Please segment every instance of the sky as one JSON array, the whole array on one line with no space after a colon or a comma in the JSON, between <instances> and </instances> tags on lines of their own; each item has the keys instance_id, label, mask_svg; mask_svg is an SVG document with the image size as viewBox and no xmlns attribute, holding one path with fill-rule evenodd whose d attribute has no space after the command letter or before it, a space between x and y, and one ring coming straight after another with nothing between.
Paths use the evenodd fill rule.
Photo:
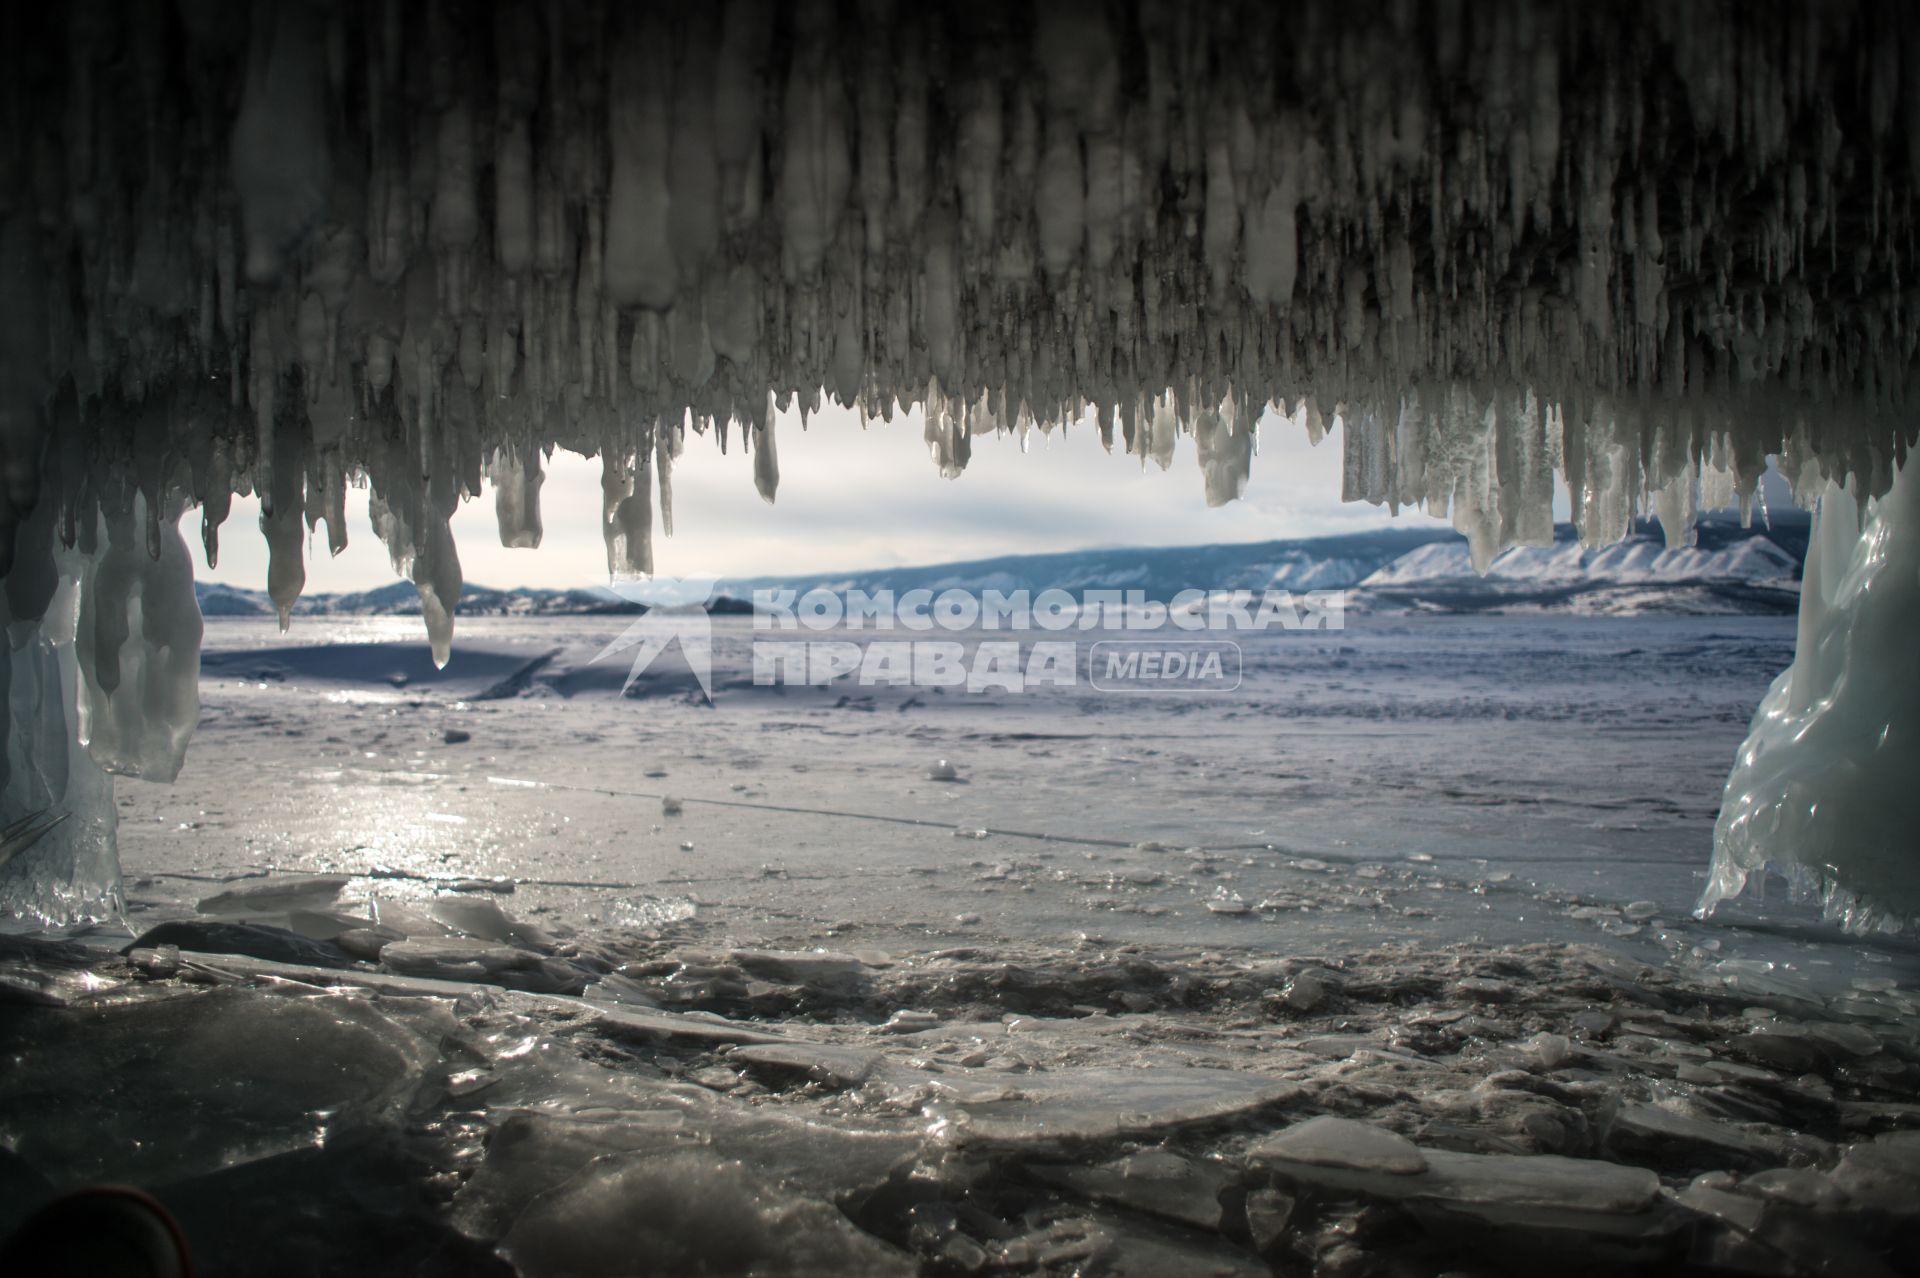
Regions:
<instances>
[{"instance_id":1,"label":"sky","mask_svg":"<svg viewBox=\"0 0 1920 1278\"><path fill-rule=\"evenodd\" d=\"M976 436L970 465L959 479L943 479L928 452L918 411L863 430L858 414L831 407L809 417L804 435L797 411L776 421L780 478L777 504L763 503L753 484L751 459L735 432L731 452L722 456L712 438L690 435L672 476L674 536L654 535L655 568L661 575L734 577L936 563L1018 553L1129 546L1247 542L1353 531L1390 522L1384 507L1340 503L1341 445L1337 434L1309 447L1304 430L1280 418L1263 421L1251 476L1242 500L1209 510L1191 438L1181 437L1171 468L1103 449L1091 423L1029 438L1024 457L1017 436ZM606 582L608 576L600 526L600 462L556 451L542 489L543 541L537 551L500 547L491 492L464 504L452 523L465 581L496 588L533 586L559 589ZM397 576L367 517L366 493L348 492L349 546L329 559L324 528L308 542L308 592L361 590L389 583ZM254 498L235 498L220 537L218 569L208 569L201 555L196 517L190 512L181 528L196 554L196 579L263 589L267 557ZM1401 522L1438 523L1416 512L1402 512Z\"/></svg>"}]
</instances>

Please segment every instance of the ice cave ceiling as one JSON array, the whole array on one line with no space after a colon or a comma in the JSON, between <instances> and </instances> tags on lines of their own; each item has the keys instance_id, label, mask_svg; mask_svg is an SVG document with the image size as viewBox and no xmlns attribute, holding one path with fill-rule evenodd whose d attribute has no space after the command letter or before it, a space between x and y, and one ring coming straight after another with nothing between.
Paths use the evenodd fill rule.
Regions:
<instances>
[{"instance_id":1,"label":"ice cave ceiling","mask_svg":"<svg viewBox=\"0 0 1920 1278\"><path fill-rule=\"evenodd\" d=\"M1770 453L1804 491L1850 477L1858 499L1887 491L1912 430L1920 292L1911 289L1920 149L1920 11L1905 3L1186 2L1029 0L657 3L82 0L6 10L0 109L0 560L13 632L7 818L36 810L23 740L58 741L39 706L52 679L78 680L79 734L108 771L171 776L192 726L198 623L178 517L197 505L210 559L233 492L260 494L276 602L292 604L310 529L343 543L348 489L365 481L379 534L419 587L442 655L461 581L448 515L491 480L505 543L536 545L542 450L558 446L603 458L609 568L649 571L649 530L688 432L755 450L762 493L778 484L771 407L831 399L883 418L920 404L935 463L957 475L974 434L1096 420L1103 440L1164 463L1179 432L1195 435L1208 501L1237 496L1265 405L1316 435L1340 419L1348 498L1450 512L1483 563L1502 545L1549 538L1555 472L1588 539L1615 539L1645 509L1682 537L1696 507L1748 494ZM49 615L45 652L20 639Z\"/></svg>"}]
</instances>

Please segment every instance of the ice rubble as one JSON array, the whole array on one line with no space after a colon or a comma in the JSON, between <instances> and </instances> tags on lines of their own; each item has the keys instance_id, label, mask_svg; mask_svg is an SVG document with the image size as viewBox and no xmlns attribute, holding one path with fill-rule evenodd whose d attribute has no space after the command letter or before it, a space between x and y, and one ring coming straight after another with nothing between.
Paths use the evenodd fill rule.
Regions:
<instances>
[{"instance_id":1,"label":"ice rubble","mask_svg":"<svg viewBox=\"0 0 1920 1278\"><path fill-rule=\"evenodd\" d=\"M1920 1145L1913 1134L1920 1014L1912 989L1808 966L1772 988L1584 946L1390 946L1344 959L1013 944L900 958L718 949L604 934L548 939L529 953L625 983L619 1002L521 991L504 971L476 983L395 973L383 952L351 968L250 958L210 930L177 950L141 939L123 956L49 940L0 938L1 1134L10 1146L0 1234L51 1194L76 1183L137 1179L179 1215L205 1272L252 1272L267 1247L293 1249L313 1272L603 1274L646 1262L673 1272L1318 1273L1531 1271L1575 1253L1584 1272L1892 1273L1920 1228ZM1282 991L1313 972L1326 988L1321 1006L1294 1008Z\"/></svg>"},{"instance_id":2,"label":"ice rubble","mask_svg":"<svg viewBox=\"0 0 1920 1278\"><path fill-rule=\"evenodd\" d=\"M771 408L836 401L884 419L917 404L936 464L958 474L975 435L1092 421L1103 439L1165 466L1181 433L1195 435L1209 502L1238 495L1267 405L1315 437L1342 421L1346 498L1450 512L1482 568L1505 546L1548 542L1556 469L1586 541L1611 542L1651 508L1681 544L1696 505L1746 498L1771 452L1810 490L1826 478L1884 492L1903 443L1919 319L1907 290L1920 145L1920 21L1909 6L1401 5L1190 6L1173 1L652 5L157 5L104 0L17 14L0 62L13 89L0 111L0 540L17 664L61 574L87 579L75 659L93 760L109 771L165 776L192 726L190 631L171 522L193 502L210 557L233 493L258 493L282 617L302 589L304 539L322 522L338 550L348 487L366 487L377 531L421 592L436 659L446 659L461 579L448 516L490 476L506 545L538 544L541 456L556 445L603 458L608 565L615 574L650 572L653 496L668 523L671 465L690 432L752 447L761 494L778 488ZM25 731L51 736L65 691ZM139 623L115 598L145 590Z\"/></svg>"}]
</instances>

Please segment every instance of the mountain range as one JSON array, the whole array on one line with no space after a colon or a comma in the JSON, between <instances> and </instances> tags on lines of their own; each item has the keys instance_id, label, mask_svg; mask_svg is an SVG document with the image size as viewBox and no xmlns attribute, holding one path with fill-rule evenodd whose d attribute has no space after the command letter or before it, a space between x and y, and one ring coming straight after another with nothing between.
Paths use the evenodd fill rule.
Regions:
<instances>
[{"instance_id":1,"label":"mountain range","mask_svg":"<svg viewBox=\"0 0 1920 1278\"><path fill-rule=\"evenodd\" d=\"M1619 543L1594 550L1581 546L1571 525L1557 525L1551 546L1513 548L1498 557L1485 577L1472 572L1465 538L1445 527L1391 527L1322 537L1224 545L1103 549L1005 556L931 565L720 580L716 585L713 611L745 611L755 589L910 590L1135 590L1163 602L1186 590L1347 589L1355 611L1792 612L1810 529L1805 513L1787 510L1749 528L1719 514L1701 518L1693 545L1667 549L1657 525L1647 521ZM606 587L496 589L469 583L458 606L459 615L578 615L641 612L644 608ZM414 615L421 609L412 583L397 581L365 592L305 594L294 608L295 615ZM273 615L265 592L202 582L196 586L203 614L211 616Z\"/></svg>"}]
</instances>

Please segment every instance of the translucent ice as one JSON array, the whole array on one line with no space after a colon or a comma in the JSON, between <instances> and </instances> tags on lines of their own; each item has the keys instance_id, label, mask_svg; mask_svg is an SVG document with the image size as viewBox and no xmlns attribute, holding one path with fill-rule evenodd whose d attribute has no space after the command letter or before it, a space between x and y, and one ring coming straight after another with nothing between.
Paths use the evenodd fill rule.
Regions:
<instances>
[{"instance_id":1,"label":"translucent ice","mask_svg":"<svg viewBox=\"0 0 1920 1278\"><path fill-rule=\"evenodd\" d=\"M419 1040L365 1002L344 998L258 997L242 990L215 990L160 999L8 1017L0 1026L0 1045L10 1064L0 1083L5 1142L61 1185L118 1180L154 1184L320 1143L332 1134L397 1119L426 1053Z\"/></svg>"},{"instance_id":2,"label":"translucent ice","mask_svg":"<svg viewBox=\"0 0 1920 1278\"><path fill-rule=\"evenodd\" d=\"M1716 829L1710 880L1700 902L1703 915L1742 891L1751 876L1771 866L1821 896L1827 913L1857 930L1920 916L1920 875L1914 835L1920 820L1920 669L1920 480L1910 460L1885 495L1861 506L1854 493L1829 484L1817 512L1802 588L1795 662L1775 680L1757 712L1729 779Z\"/></svg>"},{"instance_id":3,"label":"translucent ice","mask_svg":"<svg viewBox=\"0 0 1920 1278\"><path fill-rule=\"evenodd\" d=\"M4 713L6 733L0 785L0 819L24 833L35 824L54 821L35 839L19 844L0 868L0 908L36 920L61 922L107 918L121 909L120 871L114 837L118 819L110 780L81 743L75 722L80 675L72 641L75 593L70 586L62 591L50 626L16 623L8 627L9 642L0 645L0 708Z\"/></svg>"},{"instance_id":4,"label":"translucent ice","mask_svg":"<svg viewBox=\"0 0 1920 1278\"><path fill-rule=\"evenodd\" d=\"M826 1203L784 1192L754 1176L745 1166L705 1150L693 1149L662 1153L606 1154L572 1179L533 1200L499 1248L527 1278L561 1278L628 1271L638 1258L655 1272L712 1272L822 1274L910 1274L916 1270L908 1258L854 1228L836 1209Z\"/></svg>"}]
</instances>

